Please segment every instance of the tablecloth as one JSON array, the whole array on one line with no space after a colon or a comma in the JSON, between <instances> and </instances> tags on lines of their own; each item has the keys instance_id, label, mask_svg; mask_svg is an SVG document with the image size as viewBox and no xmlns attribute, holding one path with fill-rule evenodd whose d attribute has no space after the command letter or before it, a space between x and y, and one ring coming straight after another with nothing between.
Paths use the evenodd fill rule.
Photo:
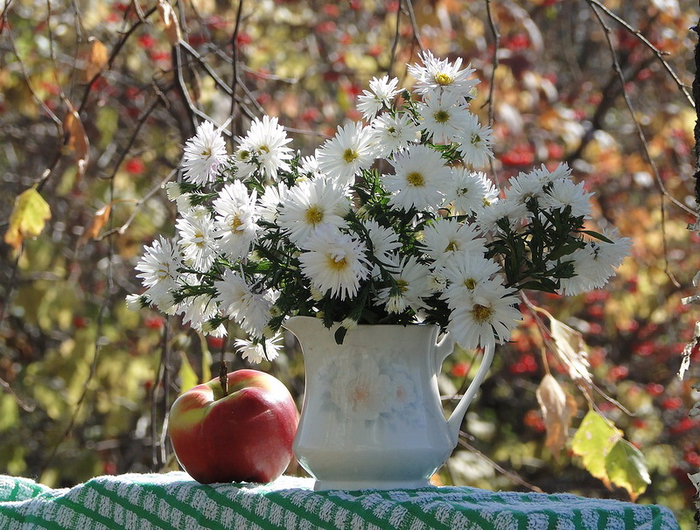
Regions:
<instances>
[{"instance_id":1,"label":"tablecloth","mask_svg":"<svg viewBox=\"0 0 700 530\"><path fill-rule=\"evenodd\" d=\"M431 487L414 490L378 491L374 490L313 492L311 479L284 476L270 484L228 484L200 485L183 472L172 472L164 474L130 474L98 477L71 488L52 489L25 478L0 476L0 527L4 530L34 528L95 530L130 529L139 530L162 529L169 530L206 528L211 529L395 529L399 530L458 529L538 530L601 529L673 530L680 529L670 510L665 507L586 498L568 494L552 494L493 492L467 487Z\"/></svg>"}]
</instances>

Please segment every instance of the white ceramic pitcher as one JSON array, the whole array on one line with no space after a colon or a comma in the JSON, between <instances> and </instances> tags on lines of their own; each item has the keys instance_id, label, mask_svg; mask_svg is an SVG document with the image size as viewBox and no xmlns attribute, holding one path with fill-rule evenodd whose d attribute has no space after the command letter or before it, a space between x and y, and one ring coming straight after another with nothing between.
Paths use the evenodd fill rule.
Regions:
<instances>
[{"instance_id":1,"label":"white ceramic pitcher","mask_svg":"<svg viewBox=\"0 0 700 530\"><path fill-rule=\"evenodd\" d=\"M303 353L306 376L305 392L299 426L294 444L295 455L300 463L315 479L315 490L416 488L428 486L430 477L449 457L457 444L459 429L467 409L484 379L493 359L493 348L487 348L476 376L448 420L443 413L437 380L443 361L453 350L454 343L448 335L437 345L439 327L435 325L361 325L347 332L340 346L333 338L338 325L328 330L319 319L308 317L292 317L283 325L299 339Z\"/></svg>"}]
</instances>

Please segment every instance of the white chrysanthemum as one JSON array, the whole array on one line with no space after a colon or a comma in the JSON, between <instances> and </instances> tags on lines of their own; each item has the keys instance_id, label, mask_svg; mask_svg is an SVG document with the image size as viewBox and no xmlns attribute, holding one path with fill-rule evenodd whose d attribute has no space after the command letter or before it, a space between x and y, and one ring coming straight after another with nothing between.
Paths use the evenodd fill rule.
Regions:
<instances>
[{"instance_id":1,"label":"white chrysanthemum","mask_svg":"<svg viewBox=\"0 0 700 530\"><path fill-rule=\"evenodd\" d=\"M299 257L302 274L310 279L312 285L324 294L329 292L332 297L342 300L356 296L361 281L369 275L369 270L366 255L366 248L362 242L342 233L338 229L328 225L324 225L315 231L307 240L304 246L306 250Z\"/></svg>"},{"instance_id":2,"label":"white chrysanthemum","mask_svg":"<svg viewBox=\"0 0 700 530\"><path fill-rule=\"evenodd\" d=\"M493 143L493 136L492 129L487 125L481 125L476 115L469 113L465 121L465 125L456 141L459 143L458 150L462 155L465 161L473 167L478 168L486 166L493 157L492 145Z\"/></svg>"},{"instance_id":3,"label":"white chrysanthemum","mask_svg":"<svg viewBox=\"0 0 700 530\"><path fill-rule=\"evenodd\" d=\"M178 242L182 250L183 261L196 270L202 272L208 271L216 258L217 244L214 224L207 210L203 207L196 207L191 209L176 221L176 228L180 237Z\"/></svg>"},{"instance_id":4,"label":"white chrysanthemum","mask_svg":"<svg viewBox=\"0 0 700 530\"><path fill-rule=\"evenodd\" d=\"M416 125L411 116L407 113L399 113L395 116L388 114L384 114L376 118L372 123L372 140L376 147L376 156L383 157L387 157L393 153L401 150L407 147L410 143L420 141L420 127Z\"/></svg>"},{"instance_id":5,"label":"white chrysanthemum","mask_svg":"<svg viewBox=\"0 0 700 530\"><path fill-rule=\"evenodd\" d=\"M486 176L482 173L475 173L465 168L461 167L452 170L452 177L450 180L450 186L446 193L446 198L447 202L452 202L454 213L469 215L478 211L484 207L487 192L486 181Z\"/></svg>"},{"instance_id":6,"label":"white chrysanthemum","mask_svg":"<svg viewBox=\"0 0 700 530\"><path fill-rule=\"evenodd\" d=\"M220 250L232 260L236 260L246 255L257 238L260 228L257 222L259 215L256 209L257 193L255 189L249 197L246 186L240 181L235 181L225 186L213 202L213 207L216 214L215 221L215 230Z\"/></svg>"},{"instance_id":7,"label":"white chrysanthemum","mask_svg":"<svg viewBox=\"0 0 700 530\"><path fill-rule=\"evenodd\" d=\"M541 206L547 208L563 210L570 206L572 216L581 216L588 217L591 210L590 199L594 193L587 193L584 187L584 183L575 184L568 179L554 181L551 185L551 189L544 195Z\"/></svg>"},{"instance_id":8,"label":"white chrysanthemum","mask_svg":"<svg viewBox=\"0 0 700 530\"><path fill-rule=\"evenodd\" d=\"M414 91L420 94L428 94L433 92L442 93L447 92L467 98L471 96L473 88L478 84L479 80L468 78L476 71L469 65L461 70L462 58L457 58L453 64L446 59L442 60L434 57L430 51L426 51L419 55L423 63L423 67L416 64L408 66L408 73L416 79Z\"/></svg>"},{"instance_id":9,"label":"white chrysanthemum","mask_svg":"<svg viewBox=\"0 0 700 530\"><path fill-rule=\"evenodd\" d=\"M271 339L258 339L254 340L238 339L234 340L234 346L241 355L243 359L245 359L252 363L257 364L264 360L268 361L272 361L278 357L280 352L283 347L283 338L281 334L277 334Z\"/></svg>"},{"instance_id":10,"label":"white chrysanthemum","mask_svg":"<svg viewBox=\"0 0 700 530\"><path fill-rule=\"evenodd\" d=\"M238 151L239 155L247 152L251 158L254 156L263 174L268 177L275 179L279 170L289 170L288 160L292 158L292 149L286 146L292 140L287 137L285 130L278 122L278 118L265 115L261 120L257 118L253 121L245 138L239 140L240 144ZM246 163L250 165L250 162L242 161Z\"/></svg>"},{"instance_id":11,"label":"white chrysanthemum","mask_svg":"<svg viewBox=\"0 0 700 530\"><path fill-rule=\"evenodd\" d=\"M254 291L241 276L230 270L226 270L221 280L214 282L214 286L217 292L216 300L223 316L234 320L248 333L253 336L259 337L263 335L272 316L272 307L280 293L268 290L261 292Z\"/></svg>"},{"instance_id":12,"label":"white chrysanthemum","mask_svg":"<svg viewBox=\"0 0 700 530\"><path fill-rule=\"evenodd\" d=\"M438 218L424 228L422 245L427 253L434 261L434 266L439 266L451 260L457 253L482 254L486 251L486 240L480 237L475 227L470 224L464 224L455 219Z\"/></svg>"},{"instance_id":13,"label":"white chrysanthemum","mask_svg":"<svg viewBox=\"0 0 700 530\"><path fill-rule=\"evenodd\" d=\"M628 238L621 238L617 236L617 230L603 234L613 243L597 240L587 242L585 247L577 250L570 256L565 259L572 259L576 276L561 281L561 293L567 295L574 295L595 289L602 288L615 273L614 269L620 266L624 258L629 254L632 241Z\"/></svg>"},{"instance_id":14,"label":"white chrysanthemum","mask_svg":"<svg viewBox=\"0 0 700 530\"><path fill-rule=\"evenodd\" d=\"M135 269L141 273L136 276L141 279L143 284L147 289L144 294L150 302L166 313L173 314L174 308L173 291L179 287L179 279L180 275L178 271L182 266L181 257L176 246L169 240L161 236L146 248Z\"/></svg>"},{"instance_id":15,"label":"white chrysanthemum","mask_svg":"<svg viewBox=\"0 0 700 530\"><path fill-rule=\"evenodd\" d=\"M501 343L509 340L511 331L521 319L521 314L515 306L518 302L517 297L513 296L513 292L497 282L491 282L486 284L461 300L452 311L447 328L457 343L464 349L473 349L479 346L486 347L494 347L496 342Z\"/></svg>"},{"instance_id":16,"label":"white chrysanthemum","mask_svg":"<svg viewBox=\"0 0 700 530\"><path fill-rule=\"evenodd\" d=\"M311 156L307 156L300 158L299 169L300 174L304 174L311 178L316 178L324 176L322 171L321 171L317 157L315 155Z\"/></svg>"},{"instance_id":17,"label":"white chrysanthemum","mask_svg":"<svg viewBox=\"0 0 700 530\"><path fill-rule=\"evenodd\" d=\"M421 145L413 145L403 152L397 154L394 160L390 161L395 170L395 175L383 175L383 181L387 190L393 193L390 199L390 204L407 211L414 207L420 210L436 210L444 203L444 190L447 188L451 173L449 168L445 165L440 153L427 146Z\"/></svg>"},{"instance_id":18,"label":"white chrysanthemum","mask_svg":"<svg viewBox=\"0 0 700 530\"><path fill-rule=\"evenodd\" d=\"M320 226L328 224L337 227L344 227L347 223L343 218L349 211L350 204L344 189L337 186L325 179L306 180L289 189L283 200L278 220L278 224L289 236L294 243L301 244Z\"/></svg>"},{"instance_id":19,"label":"white chrysanthemum","mask_svg":"<svg viewBox=\"0 0 700 530\"><path fill-rule=\"evenodd\" d=\"M393 252L401 248L398 234L392 228L382 226L374 220L368 220L363 223L369 235L369 239L371 243L371 252L376 260L385 266L391 266L395 265L393 257Z\"/></svg>"},{"instance_id":20,"label":"white chrysanthemum","mask_svg":"<svg viewBox=\"0 0 700 530\"><path fill-rule=\"evenodd\" d=\"M184 324L188 324L194 329L198 331L204 331L209 321L218 315L218 307L211 296L202 294L194 297L189 297L178 306L178 313L182 315L182 320ZM225 329L222 325L212 330L211 326L207 326L207 333L216 336L223 336Z\"/></svg>"},{"instance_id":21,"label":"white chrysanthemum","mask_svg":"<svg viewBox=\"0 0 700 530\"><path fill-rule=\"evenodd\" d=\"M414 312L418 312L424 307L423 298L432 295L427 279L430 271L427 266L418 262L414 256L402 260L398 267L398 271L391 274L395 282L394 286L386 287L379 290L376 298L378 303L384 304L389 313L401 313L410 307Z\"/></svg>"},{"instance_id":22,"label":"white chrysanthemum","mask_svg":"<svg viewBox=\"0 0 700 530\"><path fill-rule=\"evenodd\" d=\"M465 104L460 103L461 98L449 93L440 95L426 96L422 103L418 104L417 110L421 118L421 125L427 132L432 141L437 144L448 144L454 141L459 141L463 135L462 131L469 127L472 115Z\"/></svg>"},{"instance_id":23,"label":"white chrysanthemum","mask_svg":"<svg viewBox=\"0 0 700 530\"><path fill-rule=\"evenodd\" d=\"M552 172L543 164L538 168L533 168L527 173L519 173L518 177L522 177L527 176L528 179L535 180L539 182L544 187L551 183L567 179L571 176L571 168L565 163L560 163Z\"/></svg>"},{"instance_id":24,"label":"white chrysanthemum","mask_svg":"<svg viewBox=\"0 0 700 530\"><path fill-rule=\"evenodd\" d=\"M496 276L500 271L499 265L491 259L487 259L481 254L463 252L454 256L435 272L442 279L445 285L442 296L452 308L458 306L465 297L471 296L476 290L480 289L493 282L499 284L503 282L500 276Z\"/></svg>"},{"instance_id":25,"label":"white chrysanthemum","mask_svg":"<svg viewBox=\"0 0 700 530\"><path fill-rule=\"evenodd\" d=\"M388 75L385 75L381 78L374 77L369 83L370 90L364 90L362 95L358 96L358 102L357 109L362 112L365 119L370 120L384 108L390 108L394 98L399 92L397 89L398 83L398 78L389 79Z\"/></svg>"},{"instance_id":26,"label":"white chrysanthemum","mask_svg":"<svg viewBox=\"0 0 700 530\"><path fill-rule=\"evenodd\" d=\"M287 187L284 183L278 183L276 186L272 185L266 186L263 194L260 198L258 205L258 210L261 218L268 222L272 223L275 222L279 213L279 209L286 197L289 189Z\"/></svg>"},{"instance_id":27,"label":"white chrysanthemum","mask_svg":"<svg viewBox=\"0 0 700 530\"><path fill-rule=\"evenodd\" d=\"M355 176L360 170L370 167L374 160L374 147L372 141L372 128L363 126L360 122L353 122L343 127L338 126L336 135L331 139L327 141L317 150L316 155L321 170L341 186L351 186L354 182Z\"/></svg>"},{"instance_id":28,"label":"white chrysanthemum","mask_svg":"<svg viewBox=\"0 0 700 530\"><path fill-rule=\"evenodd\" d=\"M215 180L219 166L227 158L225 142L219 129L218 131L211 122L207 121L199 125L195 136L189 139L185 144L182 166L185 180L197 185L205 185Z\"/></svg>"},{"instance_id":29,"label":"white chrysanthemum","mask_svg":"<svg viewBox=\"0 0 700 530\"><path fill-rule=\"evenodd\" d=\"M488 233L497 232L501 230L497 225L498 222L505 218L511 228L515 228L525 222L529 216L529 212L523 204L507 199L503 199L493 203L477 212L477 224L484 233Z\"/></svg>"}]
</instances>

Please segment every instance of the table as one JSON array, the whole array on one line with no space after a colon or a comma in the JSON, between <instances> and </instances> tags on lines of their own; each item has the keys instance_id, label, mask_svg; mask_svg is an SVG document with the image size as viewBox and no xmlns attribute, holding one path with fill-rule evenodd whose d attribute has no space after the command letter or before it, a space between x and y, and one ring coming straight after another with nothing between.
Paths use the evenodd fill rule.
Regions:
<instances>
[{"instance_id":1,"label":"table","mask_svg":"<svg viewBox=\"0 0 700 530\"><path fill-rule=\"evenodd\" d=\"M456 529L540 530L599 529L675 530L680 528L670 510L665 507L586 498L569 494L493 492L467 487L431 487L414 490L378 491L374 490L313 492L311 479L283 476L271 484L228 484L200 485L183 472L171 472L164 474L131 474L97 477L72 488L52 489L28 479L0 475L0 527L4 530L33 528L60 529L192 530L198 528L221 529L394 529L401 530Z\"/></svg>"}]
</instances>

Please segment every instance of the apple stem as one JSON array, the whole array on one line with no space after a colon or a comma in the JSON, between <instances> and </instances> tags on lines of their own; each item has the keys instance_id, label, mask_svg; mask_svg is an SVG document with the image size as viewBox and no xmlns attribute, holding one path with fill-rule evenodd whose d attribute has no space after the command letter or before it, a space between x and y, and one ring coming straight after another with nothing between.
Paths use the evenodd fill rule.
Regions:
<instances>
[{"instance_id":1,"label":"apple stem","mask_svg":"<svg viewBox=\"0 0 700 530\"><path fill-rule=\"evenodd\" d=\"M222 389L224 397L228 395L228 379L227 375L228 371L226 363L222 355L221 361L220 362L219 379Z\"/></svg>"}]
</instances>

